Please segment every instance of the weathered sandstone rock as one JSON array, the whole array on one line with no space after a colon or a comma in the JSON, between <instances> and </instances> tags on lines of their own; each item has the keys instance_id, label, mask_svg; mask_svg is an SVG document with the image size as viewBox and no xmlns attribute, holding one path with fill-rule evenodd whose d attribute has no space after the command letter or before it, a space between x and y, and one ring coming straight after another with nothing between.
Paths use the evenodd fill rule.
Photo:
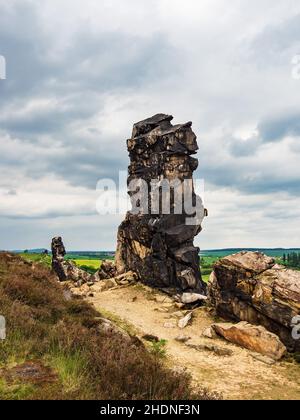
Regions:
<instances>
[{"instance_id":1,"label":"weathered sandstone rock","mask_svg":"<svg viewBox=\"0 0 300 420\"><path fill-rule=\"evenodd\" d=\"M188 325L192 320L193 315L192 313L188 313L186 316L178 321L178 327L182 329L186 328Z\"/></svg>"},{"instance_id":2,"label":"weathered sandstone rock","mask_svg":"<svg viewBox=\"0 0 300 420\"><path fill-rule=\"evenodd\" d=\"M223 337L228 341L269 357L275 360L280 360L285 354L287 350L276 334L271 333L261 326L255 326L245 322L241 322L237 324L227 323L222 323L214 324L213 327L217 334Z\"/></svg>"},{"instance_id":3,"label":"weathered sandstone rock","mask_svg":"<svg viewBox=\"0 0 300 420\"><path fill-rule=\"evenodd\" d=\"M217 338L217 335L215 331L212 326L207 328L202 332L202 336L206 338L212 339Z\"/></svg>"},{"instance_id":4,"label":"weathered sandstone rock","mask_svg":"<svg viewBox=\"0 0 300 420\"><path fill-rule=\"evenodd\" d=\"M87 283L91 284L103 280L110 279L114 278L117 274L116 268L114 262L109 260L103 261L99 270L93 275L83 270L76 266L76 264L71 261L65 259L66 251L61 237L56 237L52 239L51 247L52 251L52 267L61 282L70 280L71 281L76 282L79 288L83 284ZM130 279L136 275L133 273L124 273L124 279L127 274Z\"/></svg>"},{"instance_id":5,"label":"weathered sandstone rock","mask_svg":"<svg viewBox=\"0 0 300 420\"><path fill-rule=\"evenodd\" d=\"M199 249L193 246L193 239L201 230L201 223L205 213L200 198L196 196L191 182L190 187L193 204L197 203L200 210L193 225L187 225L187 215L185 211L179 214L174 198L175 194L182 194L182 188L184 180L192 180L192 175L198 164L198 160L192 157L198 149L196 137L191 128L192 123L172 126L171 121L173 117L169 115L159 114L134 125L131 139L127 143L130 159L128 186L132 180L142 180L147 186L146 199L147 205L141 205L136 213L129 212L119 228L116 261L118 272L135 271L142 282L150 286L163 288L174 287L182 291L188 291L206 294L206 285L202 282L199 266ZM161 195L161 188L165 180L171 181L180 180L180 185L176 184L168 197L171 204L170 214L159 208L153 209L153 193ZM130 190L129 194L133 200L134 193ZM139 191L142 194L141 187Z\"/></svg>"},{"instance_id":6,"label":"weathered sandstone rock","mask_svg":"<svg viewBox=\"0 0 300 420\"><path fill-rule=\"evenodd\" d=\"M300 314L300 273L275 264L274 260L260 253L254 252L243 252L222 259L216 263L209 283L208 292L211 305L215 307L218 315L226 319L237 321L246 321L252 324L261 325L270 331L278 335L290 352L300 352L300 340L295 340L292 335L292 319Z\"/></svg>"}]
</instances>

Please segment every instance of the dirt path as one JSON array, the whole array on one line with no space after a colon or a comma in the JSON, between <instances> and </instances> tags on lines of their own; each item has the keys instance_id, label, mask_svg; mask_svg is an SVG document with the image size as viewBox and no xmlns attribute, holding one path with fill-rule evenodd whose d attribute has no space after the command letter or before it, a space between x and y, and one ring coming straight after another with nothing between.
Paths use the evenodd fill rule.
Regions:
<instances>
[{"instance_id":1,"label":"dirt path","mask_svg":"<svg viewBox=\"0 0 300 420\"><path fill-rule=\"evenodd\" d=\"M225 399L300 399L300 365L284 361L271 366L254 359L248 351L219 339L212 340L201 337L201 332L215 321L205 308L200 308L195 311L192 324L183 330L179 329L176 325L176 316L178 311L165 295L139 285L98 293L88 300L100 311L104 312L107 317L117 317L133 327L140 338L145 334L152 334L167 341L167 347L168 363L174 366L188 369L191 373L195 382L211 390L222 393ZM198 351L174 340L179 335L191 336L194 344L214 344L233 351L233 355L224 357L216 355L209 351Z\"/></svg>"}]
</instances>

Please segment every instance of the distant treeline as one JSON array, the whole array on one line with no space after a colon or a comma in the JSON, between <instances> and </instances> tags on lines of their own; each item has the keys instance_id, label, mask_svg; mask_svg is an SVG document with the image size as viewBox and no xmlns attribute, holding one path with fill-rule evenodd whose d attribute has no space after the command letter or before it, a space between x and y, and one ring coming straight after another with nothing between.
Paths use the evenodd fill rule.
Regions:
<instances>
[{"instance_id":1,"label":"distant treeline","mask_svg":"<svg viewBox=\"0 0 300 420\"><path fill-rule=\"evenodd\" d=\"M284 264L290 267L295 267L300 268L300 252L292 252L283 255L283 260Z\"/></svg>"}]
</instances>

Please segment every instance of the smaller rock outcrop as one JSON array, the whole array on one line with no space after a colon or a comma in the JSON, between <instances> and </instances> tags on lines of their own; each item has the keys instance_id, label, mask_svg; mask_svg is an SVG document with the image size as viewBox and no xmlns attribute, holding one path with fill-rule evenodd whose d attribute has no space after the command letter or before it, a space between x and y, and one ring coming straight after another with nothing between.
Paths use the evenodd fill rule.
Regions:
<instances>
[{"instance_id":1,"label":"smaller rock outcrop","mask_svg":"<svg viewBox=\"0 0 300 420\"><path fill-rule=\"evenodd\" d=\"M102 262L101 267L96 273L92 275L84 270L79 268L74 262L65 259L66 251L61 237L56 237L52 239L51 250L52 248L52 267L61 282L66 281L72 281L78 283L81 285L87 283L94 283L100 281L114 278L117 274L116 268L114 262L110 260L106 260ZM124 276L130 277L130 273L125 273Z\"/></svg>"},{"instance_id":2,"label":"smaller rock outcrop","mask_svg":"<svg viewBox=\"0 0 300 420\"><path fill-rule=\"evenodd\" d=\"M52 268L58 277L61 282L69 280L71 281L85 283L89 281L91 277L91 275L85 271L79 268L71 261L65 260L66 251L61 237L56 237L52 239L51 249L52 251Z\"/></svg>"},{"instance_id":3,"label":"smaller rock outcrop","mask_svg":"<svg viewBox=\"0 0 300 420\"><path fill-rule=\"evenodd\" d=\"M222 323L214 324L212 327L217 334L230 342L269 357L275 360L279 360L283 357L287 350L276 334L271 333L261 326L255 326L245 322L241 322L237 324L227 323Z\"/></svg>"},{"instance_id":4,"label":"smaller rock outcrop","mask_svg":"<svg viewBox=\"0 0 300 420\"><path fill-rule=\"evenodd\" d=\"M216 263L209 283L208 292L210 304L215 308L218 315L224 319L236 321L246 321L255 325L261 325L271 332L278 335L290 352L300 352L300 340L293 339L293 319L300 315L300 272L288 269L276 264L275 260L258 252L242 252L224 258Z\"/></svg>"}]
</instances>

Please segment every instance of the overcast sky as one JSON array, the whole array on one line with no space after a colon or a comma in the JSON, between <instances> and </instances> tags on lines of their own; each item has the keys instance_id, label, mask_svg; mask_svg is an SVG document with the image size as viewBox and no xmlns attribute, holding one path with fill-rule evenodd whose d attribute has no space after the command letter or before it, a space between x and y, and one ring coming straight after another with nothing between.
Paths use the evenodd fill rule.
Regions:
<instances>
[{"instance_id":1,"label":"overcast sky","mask_svg":"<svg viewBox=\"0 0 300 420\"><path fill-rule=\"evenodd\" d=\"M205 202L209 215L196 242L202 249L232 247L300 247L300 80L292 77L292 58L300 52L300 0L74 0L14 1L0 0L0 54L7 59L7 79L0 81L0 249L15 249L48 247L52 236L62 234L68 249L111 250L115 248L117 227L123 216L100 217L95 210L95 187L99 178L117 178L119 170L126 170L128 163L126 139L130 137L133 123L160 112L174 115L174 122L181 123L192 120L199 144L199 167L196 176L205 180Z\"/></svg>"}]
</instances>

